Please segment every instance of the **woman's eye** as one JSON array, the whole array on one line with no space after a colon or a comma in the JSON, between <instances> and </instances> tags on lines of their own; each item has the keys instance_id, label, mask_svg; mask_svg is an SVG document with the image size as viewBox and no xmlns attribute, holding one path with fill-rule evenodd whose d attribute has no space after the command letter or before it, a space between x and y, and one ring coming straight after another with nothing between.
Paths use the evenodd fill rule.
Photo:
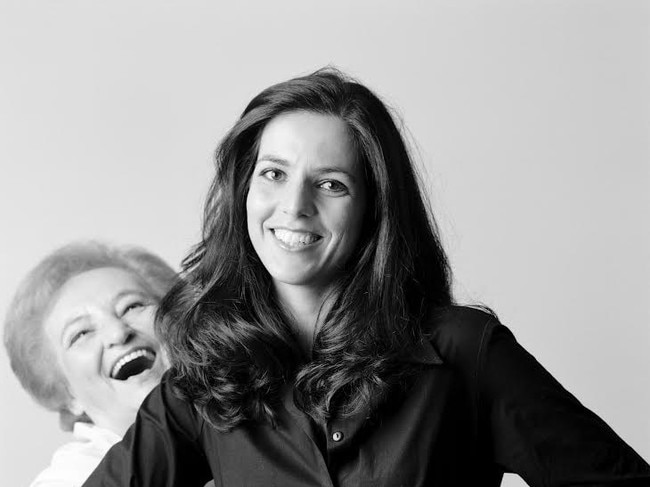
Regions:
<instances>
[{"instance_id":1,"label":"woman's eye","mask_svg":"<svg viewBox=\"0 0 650 487\"><path fill-rule=\"evenodd\" d=\"M83 329L74 333L71 338L69 344L70 346L74 345L77 341L89 333L89 330L85 329Z\"/></svg>"},{"instance_id":2,"label":"woman's eye","mask_svg":"<svg viewBox=\"0 0 650 487\"><path fill-rule=\"evenodd\" d=\"M320 183L319 187L329 192L334 193L340 194L347 193L347 187L342 183L338 181L334 180L327 180Z\"/></svg>"},{"instance_id":3,"label":"woman's eye","mask_svg":"<svg viewBox=\"0 0 650 487\"><path fill-rule=\"evenodd\" d=\"M129 304L122 310L122 315L125 315L130 312L143 307L145 306L145 304L140 302L134 302Z\"/></svg>"},{"instance_id":4,"label":"woman's eye","mask_svg":"<svg viewBox=\"0 0 650 487\"><path fill-rule=\"evenodd\" d=\"M261 172L262 176L269 180L274 181L278 181L282 179L284 175L282 171L275 169L266 169Z\"/></svg>"}]
</instances>

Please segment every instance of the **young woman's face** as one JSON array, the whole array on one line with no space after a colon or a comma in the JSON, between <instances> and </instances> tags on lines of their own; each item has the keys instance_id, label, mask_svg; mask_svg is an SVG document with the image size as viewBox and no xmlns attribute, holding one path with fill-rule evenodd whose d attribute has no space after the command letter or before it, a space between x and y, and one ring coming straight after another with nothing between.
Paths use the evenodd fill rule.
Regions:
<instances>
[{"instance_id":1,"label":"young woman's face","mask_svg":"<svg viewBox=\"0 0 650 487\"><path fill-rule=\"evenodd\" d=\"M363 170L357 162L346 124L337 117L302 111L284 113L271 120L262 132L257 160L251 179L246 205L248 233L255 250L276 284L327 287L355 249L361 229L366 203L366 191Z\"/></svg>"},{"instance_id":2,"label":"young woman's face","mask_svg":"<svg viewBox=\"0 0 650 487\"><path fill-rule=\"evenodd\" d=\"M77 414L84 412L98 425L122 435L134 420L139 407L146 396L160 380L167 365L159 342L154 335L153 324L157 301L135 275L123 269L108 267L87 271L72 277L62 286L50 312L44 322L45 335L68 382L73 401L70 409Z\"/></svg>"}]
</instances>

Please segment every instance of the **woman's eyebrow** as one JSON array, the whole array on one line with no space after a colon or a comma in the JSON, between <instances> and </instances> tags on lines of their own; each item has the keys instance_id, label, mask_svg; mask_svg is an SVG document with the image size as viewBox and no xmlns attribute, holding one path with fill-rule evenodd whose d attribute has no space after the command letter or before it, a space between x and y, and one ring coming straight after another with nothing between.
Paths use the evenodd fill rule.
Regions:
<instances>
[{"instance_id":1,"label":"woman's eyebrow","mask_svg":"<svg viewBox=\"0 0 650 487\"><path fill-rule=\"evenodd\" d=\"M136 296L142 298L150 298L152 297L143 290L133 289L126 289L121 291L113 297L112 302L116 303L125 297L132 296Z\"/></svg>"},{"instance_id":2,"label":"woman's eyebrow","mask_svg":"<svg viewBox=\"0 0 650 487\"><path fill-rule=\"evenodd\" d=\"M87 318L88 317L88 313L84 312L76 315L69 319L65 321L60 334L61 340L65 335L67 330L75 324Z\"/></svg>"},{"instance_id":3,"label":"woman's eyebrow","mask_svg":"<svg viewBox=\"0 0 650 487\"><path fill-rule=\"evenodd\" d=\"M317 173L320 175L328 173L340 173L345 175L353 181L353 182L357 182L357 177L353 174L347 170L339 167L333 166L329 166L331 167L326 167L318 168Z\"/></svg>"},{"instance_id":4,"label":"woman's eyebrow","mask_svg":"<svg viewBox=\"0 0 650 487\"><path fill-rule=\"evenodd\" d=\"M257 158L257 163L264 161L271 162L284 166L288 166L291 164L285 159L274 155L268 154L263 154Z\"/></svg>"}]
</instances>

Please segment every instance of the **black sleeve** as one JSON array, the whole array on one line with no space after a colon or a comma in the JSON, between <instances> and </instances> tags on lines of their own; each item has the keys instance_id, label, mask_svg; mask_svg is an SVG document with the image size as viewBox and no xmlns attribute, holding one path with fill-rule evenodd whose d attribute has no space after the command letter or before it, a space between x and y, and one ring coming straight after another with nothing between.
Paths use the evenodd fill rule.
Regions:
<instances>
[{"instance_id":1,"label":"black sleeve","mask_svg":"<svg viewBox=\"0 0 650 487\"><path fill-rule=\"evenodd\" d=\"M517 342L509 330L501 324L492 323L486 326L479 357L479 399L489 433L495 461L507 471L516 473L532 486L650 486L650 466L603 421L595 414L586 408L566 390L527 352Z\"/></svg>"},{"instance_id":2,"label":"black sleeve","mask_svg":"<svg viewBox=\"0 0 650 487\"><path fill-rule=\"evenodd\" d=\"M84 484L84 487L102 486L107 487L155 487L192 486L203 487L212 477L199 437L200 422L192 405L180 400L174 396L168 383L164 378L162 383L152 391L139 410L136 421L127 432L123 440L112 447L102 461Z\"/></svg>"}]
</instances>

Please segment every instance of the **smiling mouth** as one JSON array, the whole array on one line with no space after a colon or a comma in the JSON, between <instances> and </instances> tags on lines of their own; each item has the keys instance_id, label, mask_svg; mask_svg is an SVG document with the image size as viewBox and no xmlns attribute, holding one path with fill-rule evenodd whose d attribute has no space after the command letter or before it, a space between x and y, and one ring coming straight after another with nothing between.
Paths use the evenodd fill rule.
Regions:
<instances>
[{"instance_id":1,"label":"smiling mouth","mask_svg":"<svg viewBox=\"0 0 650 487\"><path fill-rule=\"evenodd\" d=\"M322 239L322 237L314 233L302 231L295 231L277 228L271 230L276 239L286 247L293 249L299 249L313 244Z\"/></svg>"},{"instance_id":2,"label":"smiling mouth","mask_svg":"<svg viewBox=\"0 0 650 487\"><path fill-rule=\"evenodd\" d=\"M142 348L133 351L120 358L112 368L110 376L113 379L122 381L152 368L155 362L156 354L152 349Z\"/></svg>"}]
</instances>

